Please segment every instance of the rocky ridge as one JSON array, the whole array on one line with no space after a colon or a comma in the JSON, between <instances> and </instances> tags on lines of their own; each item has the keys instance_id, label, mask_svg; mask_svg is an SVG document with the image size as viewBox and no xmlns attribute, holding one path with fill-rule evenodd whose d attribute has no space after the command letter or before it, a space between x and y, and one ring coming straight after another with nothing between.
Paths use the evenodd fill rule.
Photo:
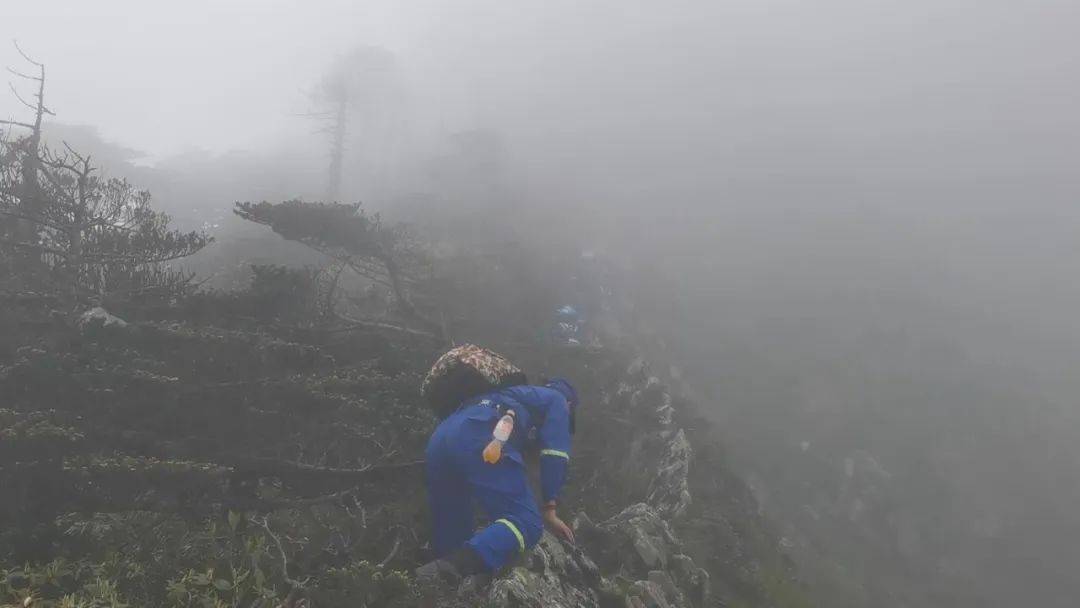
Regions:
<instances>
[{"instance_id":1,"label":"rocky ridge","mask_svg":"<svg viewBox=\"0 0 1080 608\"><path fill-rule=\"evenodd\" d=\"M539 544L512 569L492 584L487 596L493 606L640 607L711 606L710 575L685 553L671 523L684 515L692 500L688 480L693 450L685 434L675 421L673 399L666 385L650 373L644 360L638 358L627 367L614 390L604 394L600 415L635 420L625 466L646 488L646 499L629 505L613 517L595 523L582 511L572 522L580 544L572 548L545 533Z\"/></svg>"}]
</instances>

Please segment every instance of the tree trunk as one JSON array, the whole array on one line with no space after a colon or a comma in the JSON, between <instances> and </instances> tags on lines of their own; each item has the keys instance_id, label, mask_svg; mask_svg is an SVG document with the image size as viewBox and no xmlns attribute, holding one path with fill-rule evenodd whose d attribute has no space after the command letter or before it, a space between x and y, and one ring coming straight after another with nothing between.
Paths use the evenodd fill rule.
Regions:
<instances>
[{"instance_id":1,"label":"tree trunk","mask_svg":"<svg viewBox=\"0 0 1080 608\"><path fill-rule=\"evenodd\" d=\"M77 186L77 201L73 216L73 223L68 235L69 241L69 254L67 260L69 284L73 297L77 297L83 264L83 241L88 209L86 188L87 184L88 166L79 176Z\"/></svg>"},{"instance_id":2,"label":"tree trunk","mask_svg":"<svg viewBox=\"0 0 1080 608\"><path fill-rule=\"evenodd\" d=\"M29 219L40 215L42 205L40 184L38 180L41 167L41 146L43 117L46 111L44 100L45 68L39 64L40 74L38 81L37 102L35 110L35 118L30 135L20 144L24 147L21 168L21 178L19 190L19 212L23 216L16 221L14 239L16 243L31 245L21 248L22 253L18 257L19 269L25 272L41 264L40 252L32 246L39 244L39 226Z\"/></svg>"},{"instance_id":3,"label":"tree trunk","mask_svg":"<svg viewBox=\"0 0 1080 608\"><path fill-rule=\"evenodd\" d=\"M344 148L347 126L347 114L348 98L344 92L339 100L331 140L331 153L326 202L337 202L340 196L343 166Z\"/></svg>"},{"instance_id":4,"label":"tree trunk","mask_svg":"<svg viewBox=\"0 0 1080 608\"><path fill-rule=\"evenodd\" d=\"M419 312L410 299L400 269L392 256L387 255L382 258L395 298L395 302L399 312L407 318L420 323L440 339L446 338L443 326L428 318Z\"/></svg>"}]
</instances>

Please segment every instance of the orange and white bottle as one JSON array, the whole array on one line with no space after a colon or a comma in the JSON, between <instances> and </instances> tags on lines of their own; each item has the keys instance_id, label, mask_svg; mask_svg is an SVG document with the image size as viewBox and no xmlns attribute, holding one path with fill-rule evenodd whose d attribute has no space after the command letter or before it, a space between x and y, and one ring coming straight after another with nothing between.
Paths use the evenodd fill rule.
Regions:
<instances>
[{"instance_id":1,"label":"orange and white bottle","mask_svg":"<svg viewBox=\"0 0 1080 608\"><path fill-rule=\"evenodd\" d=\"M515 415L513 410L509 410L498 422L495 426L492 434L493 438L483 451L483 460L489 464L495 464L499 462L503 444L508 441L512 433L514 425Z\"/></svg>"}]
</instances>

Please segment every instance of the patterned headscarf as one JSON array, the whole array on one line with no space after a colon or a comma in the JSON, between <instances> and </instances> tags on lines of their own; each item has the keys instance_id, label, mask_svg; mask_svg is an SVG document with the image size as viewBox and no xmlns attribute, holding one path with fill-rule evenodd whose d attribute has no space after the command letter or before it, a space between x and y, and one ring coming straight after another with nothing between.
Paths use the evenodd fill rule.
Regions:
<instances>
[{"instance_id":1,"label":"patterned headscarf","mask_svg":"<svg viewBox=\"0 0 1080 608\"><path fill-rule=\"evenodd\" d=\"M514 365L506 358L492 351L473 344L466 344L454 348L442 355L434 364L421 384L421 393L438 413L444 416L458 407L463 400L489 390L524 383L528 380L522 370Z\"/></svg>"}]
</instances>

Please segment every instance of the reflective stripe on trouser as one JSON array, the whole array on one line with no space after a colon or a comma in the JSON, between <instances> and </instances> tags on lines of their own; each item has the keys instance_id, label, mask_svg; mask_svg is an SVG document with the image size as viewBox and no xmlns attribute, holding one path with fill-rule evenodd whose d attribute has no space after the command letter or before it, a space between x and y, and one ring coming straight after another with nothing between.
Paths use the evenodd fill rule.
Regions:
<instances>
[{"instance_id":1,"label":"reflective stripe on trouser","mask_svg":"<svg viewBox=\"0 0 1080 608\"><path fill-rule=\"evenodd\" d=\"M524 466L513 460L505 457L496 465L485 464L470 471L468 485L473 496L491 520L491 524L473 536L467 544L476 551L491 570L498 570L516 555L534 546L539 539L543 529L541 517L527 479Z\"/></svg>"},{"instance_id":2,"label":"reflective stripe on trouser","mask_svg":"<svg viewBox=\"0 0 1080 608\"><path fill-rule=\"evenodd\" d=\"M524 526L511 520L516 518L500 518L479 532L468 541L467 545L477 552L486 564L493 570L498 570L512 558L526 549L526 539L522 532ZM527 545L532 546L535 541Z\"/></svg>"},{"instance_id":3,"label":"reflective stripe on trouser","mask_svg":"<svg viewBox=\"0 0 1080 608\"><path fill-rule=\"evenodd\" d=\"M526 547L524 538L518 527L512 522L506 519L499 519L494 523L506 525L514 534L518 542L520 551L524 552Z\"/></svg>"}]
</instances>

